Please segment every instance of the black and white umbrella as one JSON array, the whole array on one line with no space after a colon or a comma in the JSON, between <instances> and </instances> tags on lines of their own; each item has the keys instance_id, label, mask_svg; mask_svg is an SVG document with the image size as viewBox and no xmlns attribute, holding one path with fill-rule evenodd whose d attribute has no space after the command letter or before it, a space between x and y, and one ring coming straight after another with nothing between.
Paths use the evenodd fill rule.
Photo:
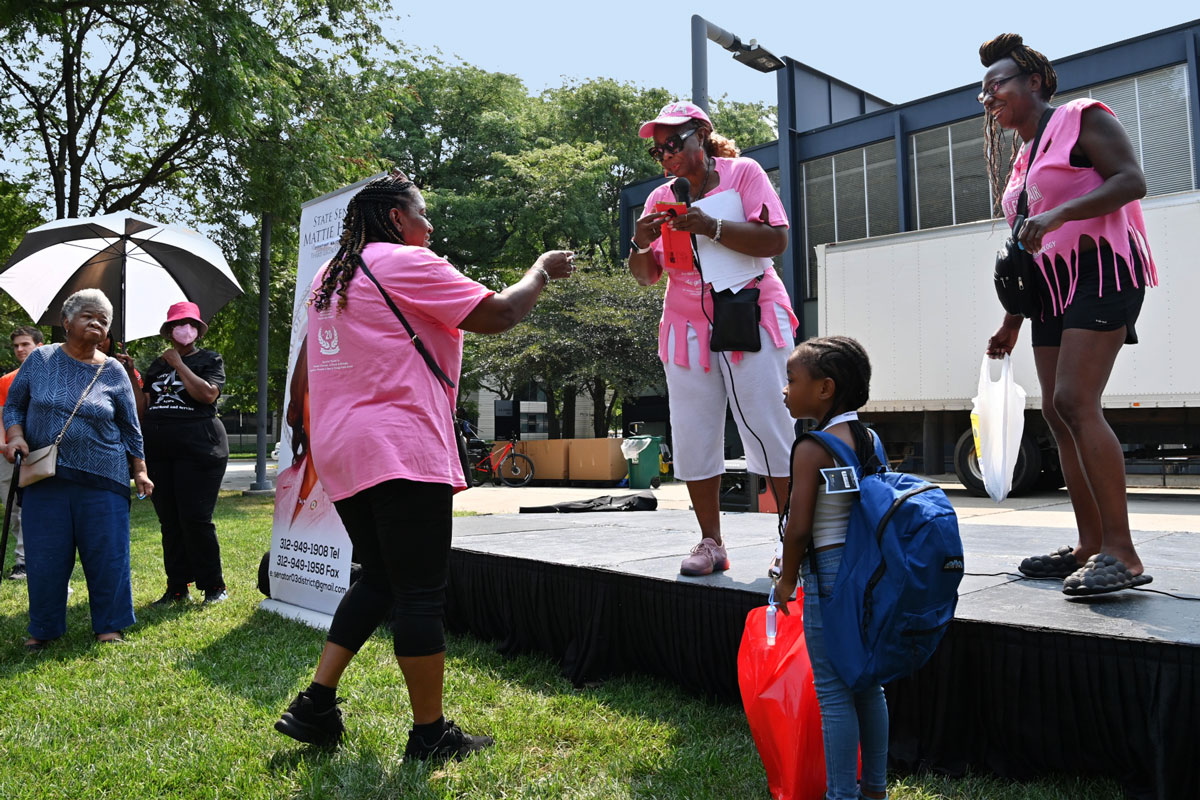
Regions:
<instances>
[{"instance_id":1,"label":"black and white umbrella","mask_svg":"<svg viewBox=\"0 0 1200 800\"><path fill-rule=\"evenodd\" d=\"M111 329L117 339L125 342L157 335L170 305L185 300L197 303L205 323L227 302L244 293L218 246L200 234L178 226L160 223L132 213L119 213L90 218L56 220L29 231L0 274L0 288L9 293L40 325L61 325L61 308L67 297L83 288L101 289L115 306Z\"/></svg>"}]
</instances>

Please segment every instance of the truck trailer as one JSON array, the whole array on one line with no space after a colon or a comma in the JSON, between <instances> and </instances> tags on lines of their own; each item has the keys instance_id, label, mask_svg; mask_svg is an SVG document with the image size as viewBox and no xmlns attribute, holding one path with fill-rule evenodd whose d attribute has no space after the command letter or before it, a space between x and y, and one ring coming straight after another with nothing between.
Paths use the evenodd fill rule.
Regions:
<instances>
[{"instance_id":1,"label":"truck trailer","mask_svg":"<svg viewBox=\"0 0 1200 800\"><path fill-rule=\"evenodd\" d=\"M1009 234L1004 218L816 246L820 335L850 335L863 343L872 362L871 400L861 412L888 445L890 460L901 469L934 474L946 473L947 463L970 493L985 495L971 432L970 415L987 341L1004 317L992 283L995 256ZM1142 202L1150 247L1161 285L1148 289L1137 327L1139 344L1122 348L1102 399L1105 415L1124 446L1128 473L1149 472L1162 476L1162 485L1173 485L1172 475L1200 475L1200 271L1200 190L1155 196ZM1063 486L1055 443L1040 413L1042 399L1029 342L1030 324L1025 322L1012 356L1016 380L1027 392L1025 431L1014 473L1013 495Z\"/></svg>"}]
</instances>

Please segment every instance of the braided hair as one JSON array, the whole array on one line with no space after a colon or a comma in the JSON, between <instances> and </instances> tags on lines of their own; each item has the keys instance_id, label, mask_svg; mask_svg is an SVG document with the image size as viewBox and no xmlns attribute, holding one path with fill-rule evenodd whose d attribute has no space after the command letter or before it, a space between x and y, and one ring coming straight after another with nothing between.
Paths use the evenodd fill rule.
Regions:
<instances>
[{"instance_id":1,"label":"braided hair","mask_svg":"<svg viewBox=\"0 0 1200 800\"><path fill-rule=\"evenodd\" d=\"M822 428L836 415L861 408L869 399L869 387L871 375L871 366L866 351L857 340L844 336L829 336L806 340L796 347L789 358L804 366L817 379L829 378L834 381L834 396L829 410L817 426ZM850 425L857 446L856 450L861 464L866 464L873 454L872 439L862 422L851 420Z\"/></svg>"},{"instance_id":2,"label":"braided hair","mask_svg":"<svg viewBox=\"0 0 1200 800\"><path fill-rule=\"evenodd\" d=\"M404 244L402 233L392 221L389 212L395 207L409 212L414 207L419 195L414 183L396 169L391 174L368 183L348 203L339 249L325 270L321 284L315 291L310 301L319 311L329 309L334 293L338 295L338 310L343 309L347 303L347 287L359 265L363 263L361 253L367 244L373 242L387 242Z\"/></svg>"},{"instance_id":3,"label":"braided hair","mask_svg":"<svg viewBox=\"0 0 1200 800\"><path fill-rule=\"evenodd\" d=\"M308 391L307 348L307 336L301 339L296 363L294 367L289 387L290 393L289 403L286 410L285 419L291 430L291 442L293 462L299 462L309 450L309 438L304 425L303 410L304 398Z\"/></svg>"},{"instance_id":4,"label":"braided hair","mask_svg":"<svg viewBox=\"0 0 1200 800\"><path fill-rule=\"evenodd\" d=\"M1057 75L1046 55L1024 45L1021 35L1006 32L980 45L979 52L981 63L986 68L1005 58L1011 58L1023 74L1039 74L1042 78L1041 97L1049 102L1057 90ZM1008 169L1002 172L1000 168L1001 153L1003 148L1003 131L991 114L985 114L985 153L989 178L996 210L1000 210L1005 184L1018 150L1018 134L1013 131Z\"/></svg>"}]
</instances>

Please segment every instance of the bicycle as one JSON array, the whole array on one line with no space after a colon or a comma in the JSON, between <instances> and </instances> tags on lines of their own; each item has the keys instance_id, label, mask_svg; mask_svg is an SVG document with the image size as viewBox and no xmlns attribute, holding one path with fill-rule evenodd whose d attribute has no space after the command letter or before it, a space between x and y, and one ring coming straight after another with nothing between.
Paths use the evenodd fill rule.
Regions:
<instances>
[{"instance_id":1,"label":"bicycle","mask_svg":"<svg viewBox=\"0 0 1200 800\"><path fill-rule=\"evenodd\" d=\"M472 465L471 474L472 485L477 486L483 483L486 476L490 475L497 486L502 480L505 485L512 487L526 486L534 477L534 464L528 456L514 451L514 447L517 437L513 436L500 450L489 449L482 452L477 450L468 455Z\"/></svg>"}]
</instances>

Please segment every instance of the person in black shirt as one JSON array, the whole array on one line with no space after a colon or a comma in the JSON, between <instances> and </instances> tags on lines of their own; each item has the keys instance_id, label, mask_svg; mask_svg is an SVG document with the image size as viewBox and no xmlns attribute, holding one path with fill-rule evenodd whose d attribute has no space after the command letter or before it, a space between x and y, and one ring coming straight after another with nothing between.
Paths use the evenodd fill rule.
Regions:
<instances>
[{"instance_id":1,"label":"person in black shirt","mask_svg":"<svg viewBox=\"0 0 1200 800\"><path fill-rule=\"evenodd\" d=\"M184 301L171 306L160 332L172 345L148 367L137 402L144 435L147 465L156 489L152 497L161 528L167 587L157 605L188 601L190 582L204 593L204 603L220 602L227 597L218 541L212 515L228 460L228 442L225 429L217 416L216 403L225 381L224 361L218 353L196 347L195 342L208 330L195 303Z\"/></svg>"}]
</instances>

